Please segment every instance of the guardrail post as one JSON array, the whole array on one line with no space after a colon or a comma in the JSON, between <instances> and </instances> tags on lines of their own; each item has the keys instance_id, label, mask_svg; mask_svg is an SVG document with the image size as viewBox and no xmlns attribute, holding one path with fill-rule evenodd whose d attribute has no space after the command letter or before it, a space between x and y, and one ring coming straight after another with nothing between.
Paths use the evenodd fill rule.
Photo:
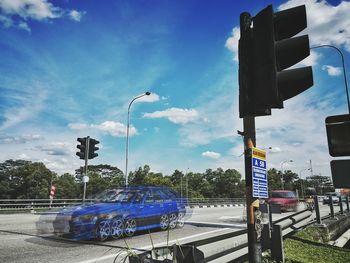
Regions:
<instances>
[{"instance_id":1,"label":"guardrail post","mask_svg":"<svg viewBox=\"0 0 350 263\"><path fill-rule=\"evenodd\" d=\"M315 208L316 216L316 220L317 224L321 224L322 223L321 218L319 206L318 198L315 194L314 199Z\"/></svg>"},{"instance_id":2,"label":"guardrail post","mask_svg":"<svg viewBox=\"0 0 350 263\"><path fill-rule=\"evenodd\" d=\"M332 196L329 196L329 200L330 210L330 214L331 218L334 218L335 216L334 211L333 200Z\"/></svg>"},{"instance_id":3,"label":"guardrail post","mask_svg":"<svg viewBox=\"0 0 350 263\"><path fill-rule=\"evenodd\" d=\"M340 195L339 197L339 201L340 213L343 214L344 214L342 201L342 197Z\"/></svg>"},{"instance_id":4,"label":"guardrail post","mask_svg":"<svg viewBox=\"0 0 350 263\"><path fill-rule=\"evenodd\" d=\"M349 201L349 196L347 196L345 198L346 202L346 206L347 208L346 207L348 214L350 212Z\"/></svg>"},{"instance_id":5,"label":"guardrail post","mask_svg":"<svg viewBox=\"0 0 350 263\"><path fill-rule=\"evenodd\" d=\"M284 257L283 242L283 238L282 229L281 225L273 225L272 237L271 248L271 255L272 259L278 262L284 262Z\"/></svg>"},{"instance_id":6,"label":"guardrail post","mask_svg":"<svg viewBox=\"0 0 350 263\"><path fill-rule=\"evenodd\" d=\"M270 249L271 247L271 237L272 219L272 214L270 208L270 204L266 205L267 210L267 214L269 221L265 224L263 224L263 227L261 237L261 241L262 249Z\"/></svg>"}]
</instances>

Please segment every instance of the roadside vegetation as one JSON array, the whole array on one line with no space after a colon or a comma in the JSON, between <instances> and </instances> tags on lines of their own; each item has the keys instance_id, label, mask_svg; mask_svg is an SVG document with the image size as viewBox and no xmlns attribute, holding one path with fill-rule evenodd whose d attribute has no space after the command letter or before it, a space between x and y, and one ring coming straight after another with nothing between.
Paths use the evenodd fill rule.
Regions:
<instances>
[{"instance_id":1,"label":"roadside vegetation","mask_svg":"<svg viewBox=\"0 0 350 263\"><path fill-rule=\"evenodd\" d=\"M56 186L56 198L81 198L83 185L82 181L83 173L83 168L81 167L75 171L75 174L66 173L59 175L49 169L42 162L34 162L23 160L8 160L0 164L0 199L32 199L36 198L47 199L51 183ZM128 176L130 186L137 185L168 186L180 193L182 188L183 196L194 198L225 198L244 197L245 183L240 173L234 169L227 169L217 168L216 170L208 169L201 173L188 171L187 173L177 170L168 175L152 172L149 164L130 172ZM119 168L105 164L99 165L92 165L88 167L88 175L90 179L87 185L87 198L92 198L107 189L112 189L124 186L124 174ZM299 189L299 194L302 185L305 187L314 187L318 193L322 193L333 190L329 177L316 175L305 180L299 178L297 174L287 170L283 174L285 190L294 190ZM281 189L281 171L271 168L268 172L270 190Z\"/></svg>"},{"instance_id":2,"label":"roadside vegetation","mask_svg":"<svg viewBox=\"0 0 350 263\"><path fill-rule=\"evenodd\" d=\"M312 263L316 262L321 263L339 263L350 262L350 250L333 246L327 244L328 240L326 235L318 229L311 226L303 230L284 240L285 263ZM276 262L271 260L269 256L264 258L263 262L268 263Z\"/></svg>"}]
</instances>

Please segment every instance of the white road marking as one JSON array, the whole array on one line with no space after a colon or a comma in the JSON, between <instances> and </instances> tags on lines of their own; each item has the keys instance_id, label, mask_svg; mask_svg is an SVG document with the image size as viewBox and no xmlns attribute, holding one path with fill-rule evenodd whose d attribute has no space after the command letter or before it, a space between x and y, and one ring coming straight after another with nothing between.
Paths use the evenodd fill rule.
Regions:
<instances>
[{"instance_id":1,"label":"white road marking","mask_svg":"<svg viewBox=\"0 0 350 263\"><path fill-rule=\"evenodd\" d=\"M215 230L207 232L197 234L174 240L169 240L168 243L169 245L172 244L189 239L201 236L210 234L227 230L229 230L229 228L225 228L223 229ZM116 257L116 254L112 254L114 255L108 255L97 258L91 259L78 262L79 263L93 263L105 260ZM160 242L162 243L154 244L154 247L157 247L167 245L167 242ZM152 245L147 245L149 246L145 246L138 249L142 250L147 250L152 248ZM126 251L122 253L119 255L121 256L126 253Z\"/></svg>"}]
</instances>

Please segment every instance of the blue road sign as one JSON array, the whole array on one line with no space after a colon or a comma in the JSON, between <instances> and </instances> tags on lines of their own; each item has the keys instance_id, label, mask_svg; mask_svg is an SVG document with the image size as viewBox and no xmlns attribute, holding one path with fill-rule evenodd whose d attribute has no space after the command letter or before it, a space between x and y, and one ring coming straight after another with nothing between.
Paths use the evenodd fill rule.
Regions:
<instances>
[{"instance_id":1,"label":"blue road sign","mask_svg":"<svg viewBox=\"0 0 350 263\"><path fill-rule=\"evenodd\" d=\"M266 167L267 167L266 158L266 154L264 151L254 148L253 147L252 162L252 179L253 197L262 198L268 198L268 181Z\"/></svg>"}]
</instances>

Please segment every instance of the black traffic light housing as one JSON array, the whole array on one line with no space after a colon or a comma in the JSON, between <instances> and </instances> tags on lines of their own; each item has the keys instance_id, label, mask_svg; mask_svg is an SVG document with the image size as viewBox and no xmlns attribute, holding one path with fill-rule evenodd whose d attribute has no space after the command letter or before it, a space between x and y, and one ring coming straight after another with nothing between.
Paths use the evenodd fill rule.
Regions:
<instances>
[{"instance_id":1,"label":"black traffic light housing","mask_svg":"<svg viewBox=\"0 0 350 263\"><path fill-rule=\"evenodd\" d=\"M99 148L95 146L100 142L94 139L90 138L89 143L89 150L88 159L92 159L98 156L98 154L94 152L100 149Z\"/></svg>"},{"instance_id":2,"label":"black traffic light housing","mask_svg":"<svg viewBox=\"0 0 350 263\"><path fill-rule=\"evenodd\" d=\"M293 97L304 91L313 85L312 67L305 67L294 69L285 70L309 56L310 52L308 36L307 35L291 38L307 27L305 5L300 6L274 13L271 4L258 13L255 17L250 17L250 13L241 13L241 37L239 41L239 74L240 96L240 117L270 115L272 108L283 108L283 101Z\"/></svg>"},{"instance_id":3,"label":"black traffic light housing","mask_svg":"<svg viewBox=\"0 0 350 263\"><path fill-rule=\"evenodd\" d=\"M78 143L77 148L81 151L76 152L76 155L79 156L80 159L85 159L86 154L87 142L88 141L87 137L83 137L85 138L77 138L77 141L81 144L79 145Z\"/></svg>"},{"instance_id":4,"label":"black traffic light housing","mask_svg":"<svg viewBox=\"0 0 350 263\"><path fill-rule=\"evenodd\" d=\"M343 114L345 115L328 116L325 121L326 125L327 136L329 152L332 157L350 156L350 114Z\"/></svg>"}]
</instances>

